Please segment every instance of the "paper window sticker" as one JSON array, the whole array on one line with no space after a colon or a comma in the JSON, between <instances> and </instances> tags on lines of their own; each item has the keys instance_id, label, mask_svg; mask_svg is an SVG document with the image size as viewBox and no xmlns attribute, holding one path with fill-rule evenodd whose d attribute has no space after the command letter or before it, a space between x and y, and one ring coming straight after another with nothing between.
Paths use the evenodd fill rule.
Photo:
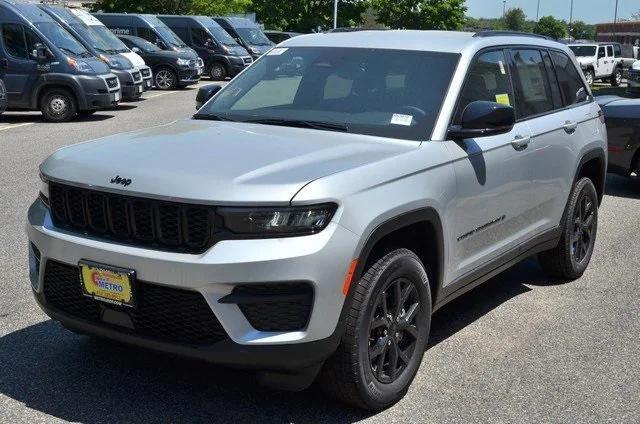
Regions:
<instances>
[{"instance_id":1,"label":"paper window sticker","mask_svg":"<svg viewBox=\"0 0 640 424\"><path fill-rule=\"evenodd\" d=\"M411 125L413 120L413 116L412 115L400 114L393 114L390 123L396 125L409 126Z\"/></svg>"},{"instance_id":2,"label":"paper window sticker","mask_svg":"<svg viewBox=\"0 0 640 424\"><path fill-rule=\"evenodd\" d=\"M504 93L505 94L496 94L495 96L496 102L501 104L510 106L510 99L508 94Z\"/></svg>"}]
</instances>

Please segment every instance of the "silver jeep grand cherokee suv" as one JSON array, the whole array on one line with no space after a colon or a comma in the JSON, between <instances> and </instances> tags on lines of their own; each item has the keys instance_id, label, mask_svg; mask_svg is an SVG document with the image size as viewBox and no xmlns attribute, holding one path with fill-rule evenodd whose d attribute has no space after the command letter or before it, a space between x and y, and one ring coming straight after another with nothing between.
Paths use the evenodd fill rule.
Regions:
<instances>
[{"instance_id":1,"label":"silver jeep grand cherokee suv","mask_svg":"<svg viewBox=\"0 0 640 424\"><path fill-rule=\"evenodd\" d=\"M318 377L326 389L346 402L370 409L387 407L405 394L418 369L426 347L432 313L456 297L526 257L537 253L543 268L554 278L571 280L583 275L593 251L606 168L606 134L602 115L571 52L560 43L518 34L394 31L301 35L274 48L209 100L192 119L63 148L41 164L42 191L28 213L31 284L37 301L47 314L71 330L223 364L256 368L263 384L300 391Z\"/></svg>"}]
</instances>

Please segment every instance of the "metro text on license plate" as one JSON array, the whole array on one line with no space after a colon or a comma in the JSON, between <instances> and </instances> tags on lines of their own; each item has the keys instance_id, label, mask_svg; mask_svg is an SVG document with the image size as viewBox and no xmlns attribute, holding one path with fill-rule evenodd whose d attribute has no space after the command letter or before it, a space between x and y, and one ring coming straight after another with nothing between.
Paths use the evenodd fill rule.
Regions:
<instances>
[{"instance_id":1,"label":"metro text on license plate","mask_svg":"<svg viewBox=\"0 0 640 424\"><path fill-rule=\"evenodd\" d=\"M84 295L99 301L118 305L134 307L135 305L134 287L135 271L131 270L105 265L83 260L79 262L80 274L80 278Z\"/></svg>"}]
</instances>

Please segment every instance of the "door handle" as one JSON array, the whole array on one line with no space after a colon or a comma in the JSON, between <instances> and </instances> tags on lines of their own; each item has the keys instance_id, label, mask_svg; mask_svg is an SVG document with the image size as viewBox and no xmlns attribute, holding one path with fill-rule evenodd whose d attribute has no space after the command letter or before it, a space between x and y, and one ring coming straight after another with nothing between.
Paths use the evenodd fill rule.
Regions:
<instances>
[{"instance_id":1,"label":"door handle","mask_svg":"<svg viewBox=\"0 0 640 424\"><path fill-rule=\"evenodd\" d=\"M511 143L512 147L516 150L519 151L523 150L527 148L531 140L530 136L523 137L518 135L515 138Z\"/></svg>"},{"instance_id":2,"label":"door handle","mask_svg":"<svg viewBox=\"0 0 640 424\"><path fill-rule=\"evenodd\" d=\"M566 121L564 125L563 124L563 128L567 134L572 134L576 131L578 124L577 122Z\"/></svg>"}]
</instances>

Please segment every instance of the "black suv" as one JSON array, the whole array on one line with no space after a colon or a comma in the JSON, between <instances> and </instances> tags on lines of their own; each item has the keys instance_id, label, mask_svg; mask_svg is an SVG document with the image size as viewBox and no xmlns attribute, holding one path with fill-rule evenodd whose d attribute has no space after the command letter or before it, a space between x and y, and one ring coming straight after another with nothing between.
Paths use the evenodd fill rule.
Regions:
<instances>
[{"instance_id":1,"label":"black suv","mask_svg":"<svg viewBox=\"0 0 640 424\"><path fill-rule=\"evenodd\" d=\"M135 53L141 56L147 65L152 68L156 88L163 90L168 90L195 84L200 80L197 64L197 60L190 53L186 52L167 50L162 50L154 44L140 37L125 35L119 35L120 40Z\"/></svg>"}]
</instances>

